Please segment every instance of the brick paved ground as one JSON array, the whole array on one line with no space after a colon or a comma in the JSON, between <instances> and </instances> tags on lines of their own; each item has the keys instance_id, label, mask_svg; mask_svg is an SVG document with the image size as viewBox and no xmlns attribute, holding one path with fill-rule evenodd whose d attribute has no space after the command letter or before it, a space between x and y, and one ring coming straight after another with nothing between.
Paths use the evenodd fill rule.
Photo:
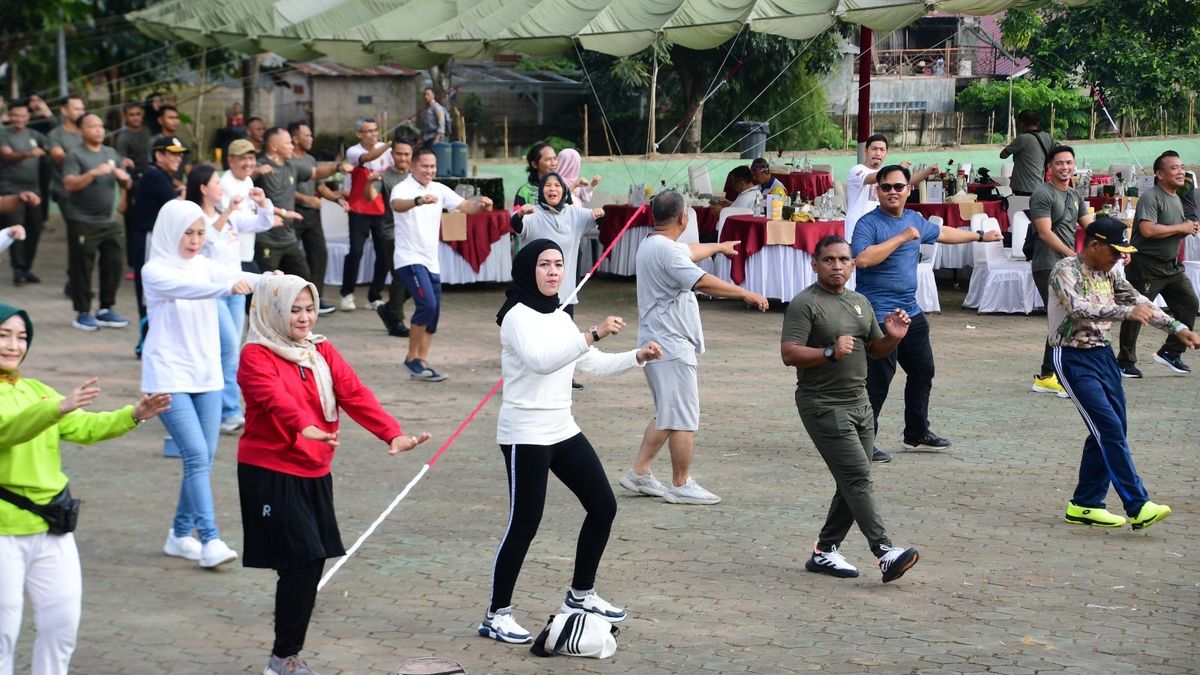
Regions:
<instances>
[{"instance_id":1,"label":"brick paved ground","mask_svg":"<svg viewBox=\"0 0 1200 675\"><path fill-rule=\"evenodd\" d=\"M1190 542L1199 539L1196 381L1148 363L1146 380L1128 383L1135 456L1153 496L1176 511L1168 521L1142 533L1074 528L1060 519L1072 488L1084 427L1069 401L1027 392L1041 349L1044 317L977 316L956 309L962 295L945 288L942 314L931 319L938 369L932 402L934 429L956 441L947 454L899 454L892 464L874 467L877 494L894 540L921 548L922 562L898 583L882 585L858 530L851 531L844 552L865 571L858 580L838 580L805 572L802 565L825 514L833 483L796 417L792 399L793 373L780 365L777 348L782 312L753 313L734 303L701 303L709 349L700 367L703 417L694 475L726 499L716 507L680 507L626 494L615 482L629 466L650 411L649 391L638 373L588 385L575 396L577 417L605 462L620 505L598 584L603 595L630 609L615 658L538 660L524 648L484 640L473 633L488 597L492 556L506 524L506 488L502 460L493 441L496 400L319 597L306 650L314 666L326 673L384 673L406 658L434 654L461 661L471 673L586 672L998 672L1186 672L1200 669L1200 566ZM66 447L63 455L75 492L86 500L78 536L84 567L84 617L73 665L79 673L224 673L260 671L271 644L272 573L233 566L212 572L160 553L178 492L179 462L159 457L162 425L155 423L97 448ZM502 288L448 289L432 362L451 377L438 385L411 383L400 367L405 342L388 337L368 310L322 317L320 325L409 430L427 430L444 440L499 376L494 319ZM70 304L62 295L62 229L46 237L41 287L0 287L0 297L31 309L38 335L25 371L65 392L89 375L101 375L106 407L134 399L139 375L132 329L83 334L70 327ZM436 448L390 459L381 444L348 422L334 467L338 512L347 546L369 524ZM525 565L514 597L519 618L532 630L557 609L570 574L574 534L583 514L567 490L552 482L545 521ZM218 516L225 538L240 550L234 439L223 438L213 473ZM610 312L636 319L634 284L602 279L588 288L578 314L584 326ZM881 446L899 449L899 377L882 421ZM33 633L27 612L17 671L27 670ZM1160 336L1146 329L1140 346L1148 354ZM605 341L608 349L633 347L632 336ZM129 284L118 308L133 315ZM655 466L660 476L670 474L665 458Z\"/></svg>"}]
</instances>

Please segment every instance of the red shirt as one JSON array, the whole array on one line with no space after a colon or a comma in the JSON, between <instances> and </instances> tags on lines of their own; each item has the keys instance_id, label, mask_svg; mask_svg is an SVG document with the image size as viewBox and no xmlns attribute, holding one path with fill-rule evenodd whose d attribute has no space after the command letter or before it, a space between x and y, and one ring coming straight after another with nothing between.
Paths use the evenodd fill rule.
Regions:
<instances>
[{"instance_id":1,"label":"red shirt","mask_svg":"<svg viewBox=\"0 0 1200 675\"><path fill-rule=\"evenodd\" d=\"M348 199L350 213L375 216L385 215L385 197L379 193L373 201L368 201L365 197L365 190L370 170L362 166L358 166L351 171L351 187Z\"/></svg>"},{"instance_id":2,"label":"red shirt","mask_svg":"<svg viewBox=\"0 0 1200 675\"><path fill-rule=\"evenodd\" d=\"M328 432L337 432L339 421L325 421L314 375L311 370L281 358L262 345L248 344L242 349L238 374L238 382L245 398L245 427L238 446L238 462L305 478L322 477L329 473L335 448L324 442L301 437L301 431L310 424ZM386 444L403 433L400 424L382 408L374 395L358 378L351 367L329 341L316 345L330 369L338 407Z\"/></svg>"}]
</instances>

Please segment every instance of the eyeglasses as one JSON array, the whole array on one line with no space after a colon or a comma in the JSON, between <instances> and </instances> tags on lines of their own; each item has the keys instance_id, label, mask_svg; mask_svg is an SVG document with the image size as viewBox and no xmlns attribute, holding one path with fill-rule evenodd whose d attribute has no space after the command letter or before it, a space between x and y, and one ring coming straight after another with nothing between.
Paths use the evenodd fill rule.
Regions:
<instances>
[{"instance_id":1,"label":"eyeglasses","mask_svg":"<svg viewBox=\"0 0 1200 675\"><path fill-rule=\"evenodd\" d=\"M884 192L900 192L909 186L907 183L895 183L893 184L881 183L877 186L879 191Z\"/></svg>"},{"instance_id":2,"label":"eyeglasses","mask_svg":"<svg viewBox=\"0 0 1200 675\"><path fill-rule=\"evenodd\" d=\"M768 167L752 167L752 173L766 173L769 171Z\"/></svg>"}]
</instances>

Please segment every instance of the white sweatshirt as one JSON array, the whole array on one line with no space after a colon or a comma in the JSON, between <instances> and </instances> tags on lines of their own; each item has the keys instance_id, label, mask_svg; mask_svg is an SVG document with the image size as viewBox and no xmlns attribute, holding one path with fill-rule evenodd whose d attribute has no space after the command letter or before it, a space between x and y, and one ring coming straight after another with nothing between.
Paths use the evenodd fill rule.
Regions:
<instances>
[{"instance_id":1,"label":"white sweatshirt","mask_svg":"<svg viewBox=\"0 0 1200 675\"><path fill-rule=\"evenodd\" d=\"M223 192L221 210L227 210L234 196L240 195L244 198L239 205L238 210L252 215L256 206L249 196L249 192L254 186L252 179L248 176L240 180L234 177L232 171L228 170L221 177L220 182ZM240 261L245 262L251 262L254 258L254 252L255 236L240 237L241 256Z\"/></svg>"},{"instance_id":2,"label":"white sweatshirt","mask_svg":"<svg viewBox=\"0 0 1200 675\"><path fill-rule=\"evenodd\" d=\"M0 252L4 251L10 247L14 241L9 227L0 229Z\"/></svg>"},{"instance_id":3,"label":"white sweatshirt","mask_svg":"<svg viewBox=\"0 0 1200 675\"><path fill-rule=\"evenodd\" d=\"M266 207L256 207L258 212L248 212L240 208L232 212L221 230L215 229L214 224L220 217L220 213L210 217L205 215L206 233L206 240L202 251L203 255L234 271L241 271L243 240L254 241L254 233L270 230L274 223L273 205L268 198Z\"/></svg>"},{"instance_id":4,"label":"white sweatshirt","mask_svg":"<svg viewBox=\"0 0 1200 675\"><path fill-rule=\"evenodd\" d=\"M517 304L505 315L501 328L501 363L504 382L503 400L498 417L497 443L504 444L550 445L567 439L581 432L572 415L571 381L577 364L581 371L597 375L619 374L639 366L635 350L618 353L606 353L587 345L585 337L561 309L546 315L521 304Z\"/></svg>"}]
</instances>

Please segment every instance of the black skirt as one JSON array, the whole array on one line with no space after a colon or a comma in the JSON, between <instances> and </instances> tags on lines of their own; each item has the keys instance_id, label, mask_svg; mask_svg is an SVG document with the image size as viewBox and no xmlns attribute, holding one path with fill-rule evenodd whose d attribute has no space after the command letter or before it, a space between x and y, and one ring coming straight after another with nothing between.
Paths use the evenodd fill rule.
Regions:
<instances>
[{"instance_id":1,"label":"black skirt","mask_svg":"<svg viewBox=\"0 0 1200 675\"><path fill-rule=\"evenodd\" d=\"M338 529L333 503L331 474L316 478L303 478L251 465L238 463L238 476L244 538L242 558L243 566L281 570L314 561L343 556L345 552Z\"/></svg>"}]
</instances>

